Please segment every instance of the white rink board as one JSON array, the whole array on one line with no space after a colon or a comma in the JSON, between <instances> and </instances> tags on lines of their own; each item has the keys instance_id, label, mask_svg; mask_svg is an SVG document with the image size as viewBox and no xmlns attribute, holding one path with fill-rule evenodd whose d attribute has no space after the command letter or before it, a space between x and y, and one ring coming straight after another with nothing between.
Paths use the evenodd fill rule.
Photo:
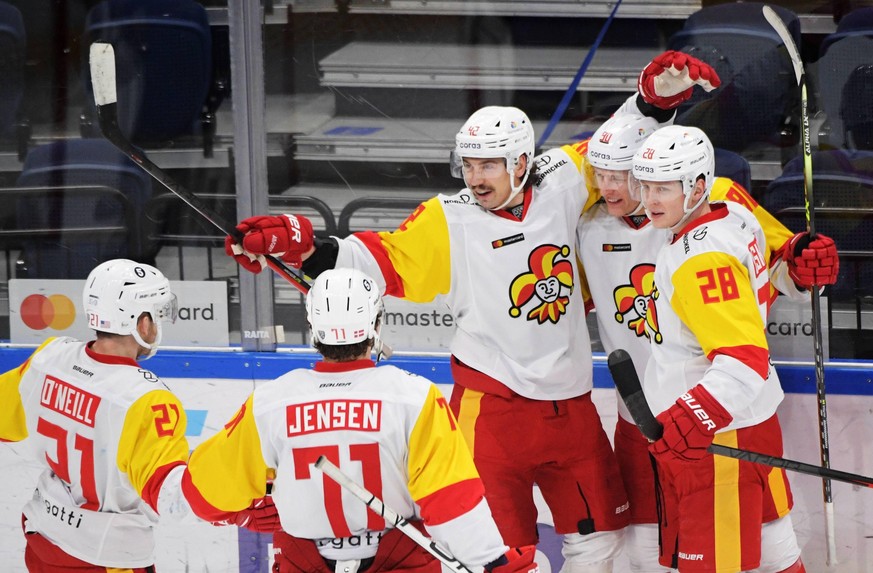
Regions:
<instances>
[{"instance_id":1,"label":"white rink board","mask_svg":"<svg viewBox=\"0 0 873 573\"><path fill-rule=\"evenodd\" d=\"M808 571L834 573L873 573L873 493L870 489L833 482L839 564L829 569L825 565L824 521L820 479L789 472L795 498L795 508L792 514ZM191 571L214 573L234 573L240 570L236 527L218 528L204 524L193 526L159 525L156 567L159 573ZM832 468L873 477L873 444L869 438L873 433L873 397L863 396L834 395L828 397ZM37 473L34 464L23 461L20 444L0 444L0 477L4 486L0 492L0 560L4 572L25 573L23 561L24 538L21 532L21 508L32 493ZM223 380L199 379L164 379L189 410L208 410L199 435L189 436L190 446L194 447L224 424L236 410L254 386L253 382L239 379ZM785 457L818 464L818 445L815 396L810 394L788 394L779 412L785 435ZM594 389L594 399L610 438L615 424L615 392L610 389ZM625 558L620 556L613 573L629 572ZM448 397L452 386L442 384L441 388ZM557 571L559 567L544 568L542 572Z\"/></svg>"}]
</instances>

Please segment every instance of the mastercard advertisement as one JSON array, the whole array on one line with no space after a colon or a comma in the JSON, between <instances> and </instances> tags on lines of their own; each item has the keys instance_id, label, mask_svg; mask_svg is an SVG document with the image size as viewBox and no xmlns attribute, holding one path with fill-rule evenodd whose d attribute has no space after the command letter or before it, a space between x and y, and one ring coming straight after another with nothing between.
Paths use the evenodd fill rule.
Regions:
<instances>
[{"instance_id":1,"label":"mastercard advertisement","mask_svg":"<svg viewBox=\"0 0 873 573\"><path fill-rule=\"evenodd\" d=\"M10 318L10 340L16 344L40 344L48 337L69 336L83 340L90 340L95 336L89 327L82 306L82 294L85 280L10 279L9 284ZM171 290L178 298L179 316L174 324L164 324L162 346L225 347L229 345L227 286L224 281L171 281Z\"/></svg>"}]
</instances>

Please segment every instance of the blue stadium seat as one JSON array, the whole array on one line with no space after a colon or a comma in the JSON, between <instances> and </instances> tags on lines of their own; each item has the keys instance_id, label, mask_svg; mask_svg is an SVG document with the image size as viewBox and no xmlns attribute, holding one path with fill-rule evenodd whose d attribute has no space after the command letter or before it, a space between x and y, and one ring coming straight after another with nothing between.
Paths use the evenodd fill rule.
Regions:
<instances>
[{"instance_id":1,"label":"blue stadium seat","mask_svg":"<svg viewBox=\"0 0 873 573\"><path fill-rule=\"evenodd\" d=\"M149 176L105 139L73 139L55 142L34 148L29 152L16 185L35 189L21 195L16 207L18 230L35 230L33 237L24 242L22 252L23 266L18 278L85 278L95 265L111 258L124 257L153 263L153 249L147 241L146 220L142 215L152 194L152 185Z\"/></svg>"},{"instance_id":2,"label":"blue stadium seat","mask_svg":"<svg viewBox=\"0 0 873 573\"><path fill-rule=\"evenodd\" d=\"M715 148L715 175L719 177L726 177L743 186L746 191L752 193L751 182L751 170L749 162L741 155L724 149Z\"/></svg>"},{"instance_id":3,"label":"blue stadium seat","mask_svg":"<svg viewBox=\"0 0 873 573\"><path fill-rule=\"evenodd\" d=\"M15 128L19 125L19 117L25 85L24 74L24 68L26 53L26 34L22 15L16 6L0 1L0 69L0 125L0 137L4 140L11 139L18 135L24 137L18 141L19 156L23 159L26 149L27 133L18 133Z\"/></svg>"},{"instance_id":4,"label":"blue stadium seat","mask_svg":"<svg viewBox=\"0 0 873 573\"><path fill-rule=\"evenodd\" d=\"M873 64L873 7L856 9L846 15L841 19L835 32L825 37L820 47L817 71L822 108L827 118L826 124L827 142L833 147L852 146L846 139L847 134L842 111L853 104L846 98L863 97L862 83L865 77L857 77L853 86L848 86L849 79L859 67ZM868 99L854 102L854 106L870 105ZM850 113L858 108L849 108Z\"/></svg>"},{"instance_id":5,"label":"blue stadium seat","mask_svg":"<svg viewBox=\"0 0 873 573\"><path fill-rule=\"evenodd\" d=\"M692 98L680 107L676 123L699 126L709 135L716 147L741 152L756 143L784 147L796 144L797 137L785 140L783 132L787 120L792 119L795 124L799 123L798 105L799 99L793 67L778 35L764 18L760 1L708 6L690 15L681 30L672 35L668 42L669 49L686 52L708 63L715 68L721 80L721 86L709 94L697 89ZM800 21L794 12L778 6L772 6L786 25L796 44L800 46Z\"/></svg>"},{"instance_id":6,"label":"blue stadium seat","mask_svg":"<svg viewBox=\"0 0 873 573\"><path fill-rule=\"evenodd\" d=\"M830 46L840 40L847 37L860 35L863 36L870 36L873 29L873 7L863 7L857 8L846 14L839 21L836 31L824 38L819 48L820 54L826 53Z\"/></svg>"},{"instance_id":7,"label":"blue stadium seat","mask_svg":"<svg viewBox=\"0 0 873 573\"><path fill-rule=\"evenodd\" d=\"M816 230L833 238L840 253L841 261L838 283L828 288L828 293L834 300L853 301L873 295L873 151L826 150L814 152L812 157L813 177L813 196L816 213ZM795 233L806 229L803 180L803 156L788 161L781 176L771 181L760 203Z\"/></svg>"},{"instance_id":8,"label":"blue stadium seat","mask_svg":"<svg viewBox=\"0 0 873 573\"><path fill-rule=\"evenodd\" d=\"M845 143L847 148L852 149L873 150L873 96L873 64L867 64L856 67L850 74L844 86L841 98L840 115L845 133Z\"/></svg>"},{"instance_id":9,"label":"blue stadium seat","mask_svg":"<svg viewBox=\"0 0 873 573\"><path fill-rule=\"evenodd\" d=\"M192 0L105 0L92 8L87 15L85 37L88 44L98 41L110 42L115 49L117 78L119 125L128 139L140 146L159 146L181 136L200 134L204 137L204 150L210 155L214 130L214 111L218 104L209 97L212 79L212 36L205 7ZM89 106L93 107L89 66L83 65L83 73Z\"/></svg>"}]
</instances>

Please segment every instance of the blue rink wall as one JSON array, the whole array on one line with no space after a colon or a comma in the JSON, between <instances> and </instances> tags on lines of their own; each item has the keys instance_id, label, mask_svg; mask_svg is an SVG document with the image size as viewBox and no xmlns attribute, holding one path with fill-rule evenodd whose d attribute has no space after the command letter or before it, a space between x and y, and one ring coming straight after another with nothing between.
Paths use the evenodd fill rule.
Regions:
<instances>
[{"instance_id":1,"label":"blue rink wall","mask_svg":"<svg viewBox=\"0 0 873 573\"><path fill-rule=\"evenodd\" d=\"M162 351L142 365L158 374L184 403L188 417L187 435L192 448L219 430L258 383L274 378L291 369L311 367L317 359L315 353L296 351L272 353ZM834 483L835 508L838 514L838 554L842 557L840 565L830 568L824 566L823 524L820 479L790 474L795 496L794 522L809 571L838 571L842 573L873 573L873 493L870 489ZM158 528L158 572L189 571L267 573L271 552L270 537L230 527L217 528L206 524L184 525L162 523ZM873 364L835 362L827 364L826 375L830 423L832 467L861 475L873 475ZM23 572L23 537L20 532L20 509L32 492L38 468L27 459L24 444L0 444L0 479L6 486L0 495L0 558L4 571ZM818 464L818 448L814 369L811 363L776 364L787 397L779 412L785 435L785 457ZM433 380L447 396L452 391L448 356L394 355L389 363ZM603 354L594 356L594 399L610 438L615 424L615 394ZM551 527L547 509L541 502L541 565L547 560L543 573L561 569L560 542ZM33 348L1 348L0 353L0 373L15 367L25 360ZM626 562L619 558L614 573L627 571Z\"/></svg>"}]
</instances>

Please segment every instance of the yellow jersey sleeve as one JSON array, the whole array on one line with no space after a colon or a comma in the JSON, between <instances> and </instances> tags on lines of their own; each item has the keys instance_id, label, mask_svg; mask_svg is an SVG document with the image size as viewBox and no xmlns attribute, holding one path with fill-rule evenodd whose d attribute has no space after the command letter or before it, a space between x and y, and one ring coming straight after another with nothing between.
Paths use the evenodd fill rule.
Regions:
<instances>
[{"instance_id":1,"label":"yellow jersey sleeve","mask_svg":"<svg viewBox=\"0 0 873 573\"><path fill-rule=\"evenodd\" d=\"M745 363L757 371L766 373L769 366L764 326L758 306L758 296L752 289L747 268L735 257L723 252L708 252L691 257L674 273L671 279L674 290L670 303L681 320L695 335L705 355L712 361L716 353L730 356Z\"/></svg>"},{"instance_id":2,"label":"yellow jersey sleeve","mask_svg":"<svg viewBox=\"0 0 873 573\"><path fill-rule=\"evenodd\" d=\"M222 518L221 513L239 511L249 506L252 500L262 497L266 494L268 467L263 459L260 439L255 422L253 410L253 397L251 394L232 419L217 433L194 449L190 457L183 484L185 495L197 515L212 522Z\"/></svg>"},{"instance_id":3,"label":"yellow jersey sleeve","mask_svg":"<svg viewBox=\"0 0 873 573\"><path fill-rule=\"evenodd\" d=\"M172 468L184 464L188 456L189 448L185 433L187 422L186 414L179 400L168 390L155 390L146 393L134 402L126 413L119 441L116 464L120 471L127 475L131 483L142 498L154 508L157 508L157 501L161 486L166 475Z\"/></svg>"},{"instance_id":4,"label":"yellow jersey sleeve","mask_svg":"<svg viewBox=\"0 0 873 573\"><path fill-rule=\"evenodd\" d=\"M472 456L446 400L436 386L432 385L410 435L408 467L409 481L408 485L411 496L419 504L423 520L429 525L443 523L467 512L477 505L484 496L484 490L473 462Z\"/></svg>"},{"instance_id":5,"label":"yellow jersey sleeve","mask_svg":"<svg viewBox=\"0 0 873 573\"><path fill-rule=\"evenodd\" d=\"M28 368L33 357L55 338L49 338L40 345L23 364L0 375L0 403L4 404L5 414L0 417L0 441L7 442L17 442L26 439L28 435L26 424L26 416L19 389L20 382Z\"/></svg>"},{"instance_id":6,"label":"yellow jersey sleeve","mask_svg":"<svg viewBox=\"0 0 873 573\"><path fill-rule=\"evenodd\" d=\"M375 258L386 281L386 294L415 302L429 302L439 295L449 292L451 280L450 242L448 224L439 198L434 197L419 205L394 232L364 232L355 234Z\"/></svg>"},{"instance_id":7,"label":"yellow jersey sleeve","mask_svg":"<svg viewBox=\"0 0 873 573\"><path fill-rule=\"evenodd\" d=\"M588 141L587 139L571 145L565 145L561 148L570 158L579 171L583 176L585 184L585 190L588 195L582 210L582 214L586 212L601 198L601 194L596 184L593 167L587 160Z\"/></svg>"},{"instance_id":8,"label":"yellow jersey sleeve","mask_svg":"<svg viewBox=\"0 0 873 573\"><path fill-rule=\"evenodd\" d=\"M779 252L794 234L772 215L757 203L743 187L730 179L720 177L715 179L711 193L711 201L729 201L743 205L756 217L764 232L766 243L765 261L770 265L774 254Z\"/></svg>"}]
</instances>

